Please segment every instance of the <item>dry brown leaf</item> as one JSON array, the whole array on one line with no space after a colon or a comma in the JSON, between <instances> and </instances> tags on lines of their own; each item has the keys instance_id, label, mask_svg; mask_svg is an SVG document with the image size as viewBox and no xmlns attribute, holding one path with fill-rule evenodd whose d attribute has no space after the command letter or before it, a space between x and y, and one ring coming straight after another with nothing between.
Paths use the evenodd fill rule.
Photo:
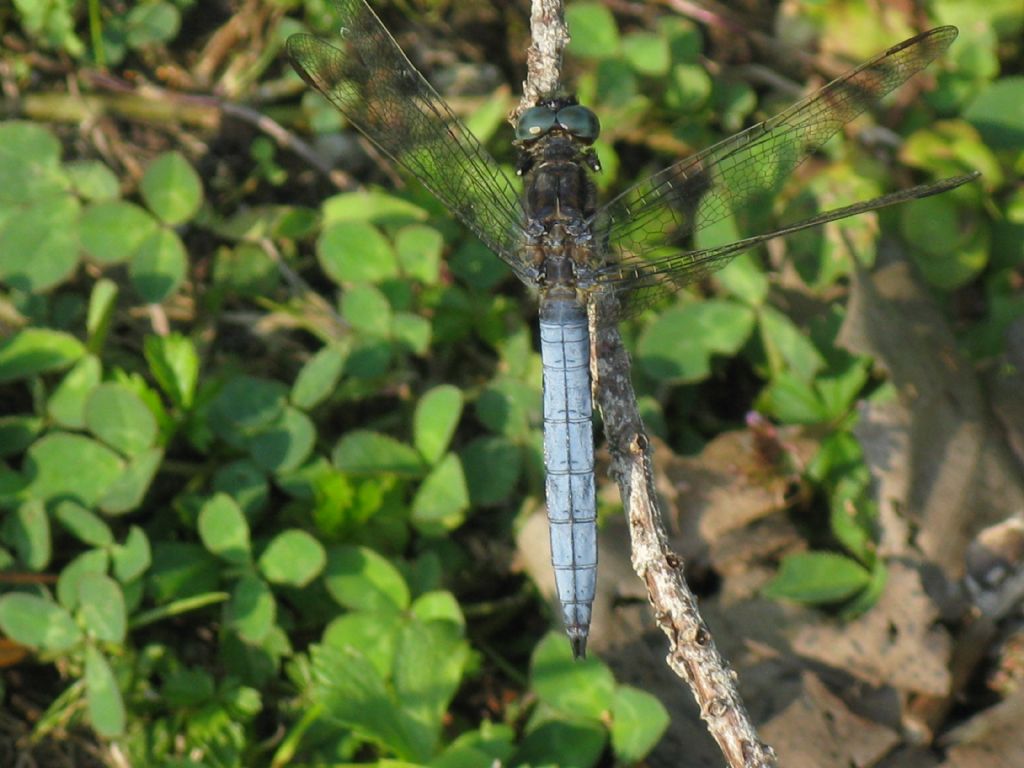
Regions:
<instances>
[{"instance_id":1,"label":"dry brown leaf","mask_svg":"<svg viewBox=\"0 0 1024 768\"><path fill-rule=\"evenodd\" d=\"M727 533L743 528L754 521L785 509L787 505L787 494L802 468L816 452L819 443L797 428L769 428L769 430L747 429L722 433L706 445L699 455L692 457L674 457L659 467L670 486L674 518L699 520L699 533L711 545Z\"/></svg>"},{"instance_id":2,"label":"dry brown leaf","mask_svg":"<svg viewBox=\"0 0 1024 768\"><path fill-rule=\"evenodd\" d=\"M1019 690L1012 696L975 716L952 731L943 739L944 743L955 743L948 751L946 761L940 765L944 768L1021 768L1024 764L1024 730L1020 727L1024 718L1024 690Z\"/></svg>"},{"instance_id":3,"label":"dry brown leaf","mask_svg":"<svg viewBox=\"0 0 1024 768\"><path fill-rule=\"evenodd\" d=\"M891 753L878 763L877 768L938 768L941 760L930 750L915 746L904 746Z\"/></svg>"},{"instance_id":4,"label":"dry brown leaf","mask_svg":"<svg viewBox=\"0 0 1024 768\"><path fill-rule=\"evenodd\" d=\"M1019 318L1006 330L1007 347L1004 354L991 369L986 381L987 388L992 404L993 411L1019 464L1024 466L1024 397L1020 397L1024 389L1024 318Z\"/></svg>"},{"instance_id":5,"label":"dry brown leaf","mask_svg":"<svg viewBox=\"0 0 1024 768\"><path fill-rule=\"evenodd\" d=\"M858 409L859 417L853 431L862 449L865 461L872 476L879 513L879 556L886 558L905 555L908 551L911 537L911 527L905 513L904 504L910 489L910 438L909 434L910 414L899 402L877 403L863 402Z\"/></svg>"},{"instance_id":6,"label":"dry brown leaf","mask_svg":"<svg viewBox=\"0 0 1024 768\"><path fill-rule=\"evenodd\" d=\"M855 621L821 623L799 629L793 643L794 650L801 655L842 671L877 687L890 686L900 691L940 697L948 694L951 680L948 668L951 652L951 640L946 630L937 623L940 612L923 589L919 572L901 562L891 562L885 590L878 604Z\"/></svg>"},{"instance_id":7,"label":"dry brown leaf","mask_svg":"<svg viewBox=\"0 0 1024 768\"><path fill-rule=\"evenodd\" d=\"M826 766L848 766L863 767L875 765L880 758L899 743L900 737L894 730L855 714L812 673L806 672L801 676L803 690L791 703L763 726L760 734L774 747L779 757L779 765L788 768L822 768Z\"/></svg>"},{"instance_id":8,"label":"dry brown leaf","mask_svg":"<svg viewBox=\"0 0 1024 768\"><path fill-rule=\"evenodd\" d=\"M920 532L916 544L952 578L962 573L964 550L977 531L1003 519L1024 506L1024 481L1000 430L994 422L975 373L968 362L961 357L947 323L906 263L900 262L881 267L870 274L856 273L846 318L837 343L858 354L869 354L885 367L909 411L907 456L909 479L903 505Z\"/></svg>"}]
</instances>

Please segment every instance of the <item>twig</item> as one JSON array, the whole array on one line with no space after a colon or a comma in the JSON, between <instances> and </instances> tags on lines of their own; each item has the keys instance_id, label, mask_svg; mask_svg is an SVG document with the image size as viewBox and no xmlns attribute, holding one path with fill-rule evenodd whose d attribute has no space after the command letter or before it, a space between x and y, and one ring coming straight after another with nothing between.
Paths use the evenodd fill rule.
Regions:
<instances>
[{"instance_id":1,"label":"twig","mask_svg":"<svg viewBox=\"0 0 1024 768\"><path fill-rule=\"evenodd\" d=\"M700 616L695 597L683 580L683 560L669 548L655 490L650 448L640 416L630 377L630 362L615 323L602 321L616 316L617 299L599 295L590 303L591 369L612 460L612 474L618 482L630 529L633 568L646 585L658 622L670 640L669 666L688 683L700 707L701 714L731 768L770 768L777 765L773 749L759 739L736 687L736 677L717 650L711 635ZM533 40L528 56L528 78L524 86L523 105L532 106L538 99L555 94L560 84L562 53L568 42L561 5L557 0L534 0L531 21Z\"/></svg>"},{"instance_id":2,"label":"twig","mask_svg":"<svg viewBox=\"0 0 1024 768\"><path fill-rule=\"evenodd\" d=\"M339 190L348 190L354 187L352 180L343 172L332 168L312 147L272 118L248 106L209 95L180 93L151 84L136 85L109 73L88 70L81 73L81 77L95 87L109 92L103 95L85 94L75 98L53 94L28 94L22 100L20 105L23 115L38 120L60 120L77 123L92 117L109 114L127 119L196 125L212 130L217 130L223 117L228 116L247 123L268 136L284 150L291 151L324 176Z\"/></svg>"},{"instance_id":3,"label":"twig","mask_svg":"<svg viewBox=\"0 0 1024 768\"><path fill-rule=\"evenodd\" d=\"M527 78L523 85L523 94L517 114L539 103L543 99L555 96L560 86L562 62L564 50L569 41L568 29L564 17L564 9L562 0L532 0L531 19L531 33L532 41L527 53Z\"/></svg>"},{"instance_id":4,"label":"twig","mask_svg":"<svg viewBox=\"0 0 1024 768\"><path fill-rule=\"evenodd\" d=\"M716 740L730 768L770 768L777 765L773 749L760 740L737 689L736 676L719 653L699 611L697 600L683 578L683 559L670 549L655 487L650 446L639 412L630 376L630 360L615 324L603 320L617 313L616 299L600 295L591 306L592 369L611 459L610 474L617 480L630 531L632 566L644 582L659 625L669 638L670 648L666 663L690 686L711 735Z\"/></svg>"}]
</instances>

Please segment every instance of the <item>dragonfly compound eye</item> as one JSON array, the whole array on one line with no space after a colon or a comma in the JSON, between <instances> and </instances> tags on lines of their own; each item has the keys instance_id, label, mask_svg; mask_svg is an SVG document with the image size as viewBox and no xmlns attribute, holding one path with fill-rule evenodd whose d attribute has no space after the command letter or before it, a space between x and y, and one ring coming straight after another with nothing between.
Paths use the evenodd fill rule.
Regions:
<instances>
[{"instance_id":1,"label":"dragonfly compound eye","mask_svg":"<svg viewBox=\"0 0 1024 768\"><path fill-rule=\"evenodd\" d=\"M522 141L531 141L539 138L549 132L555 124L555 113L546 106L537 106L523 112L516 127L516 139Z\"/></svg>"},{"instance_id":2,"label":"dragonfly compound eye","mask_svg":"<svg viewBox=\"0 0 1024 768\"><path fill-rule=\"evenodd\" d=\"M592 143L598 136L600 131L600 123L595 113L586 107L579 105L572 105L560 109L557 114L557 121L560 127L579 139Z\"/></svg>"}]
</instances>

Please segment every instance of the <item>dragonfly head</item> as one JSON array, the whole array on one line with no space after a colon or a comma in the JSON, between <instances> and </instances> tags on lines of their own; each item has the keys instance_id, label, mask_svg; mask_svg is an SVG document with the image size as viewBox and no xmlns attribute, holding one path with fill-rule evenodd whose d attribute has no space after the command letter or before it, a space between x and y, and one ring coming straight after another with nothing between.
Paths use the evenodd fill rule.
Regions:
<instances>
[{"instance_id":1,"label":"dragonfly head","mask_svg":"<svg viewBox=\"0 0 1024 768\"><path fill-rule=\"evenodd\" d=\"M594 112L572 100L552 100L526 110L521 115L516 127L516 140L528 144L533 142L556 131L564 133L588 145L594 143L600 132L600 123Z\"/></svg>"}]
</instances>

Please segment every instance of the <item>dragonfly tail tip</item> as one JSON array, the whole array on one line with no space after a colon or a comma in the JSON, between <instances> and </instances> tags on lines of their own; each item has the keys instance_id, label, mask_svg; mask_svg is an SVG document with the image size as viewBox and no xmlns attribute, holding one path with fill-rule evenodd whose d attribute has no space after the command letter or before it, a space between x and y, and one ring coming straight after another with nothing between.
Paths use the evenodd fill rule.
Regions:
<instances>
[{"instance_id":1,"label":"dragonfly tail tip","mask_svg":"<svg viewBox=\"0 0 1024 768\"><path fill-rule=\"evenodd\" d=\"M587 635L582 633L574 632L570 634L570 641L574 658L577 660L581 660L586 658Z\"/></svg>"}]
</instances>

